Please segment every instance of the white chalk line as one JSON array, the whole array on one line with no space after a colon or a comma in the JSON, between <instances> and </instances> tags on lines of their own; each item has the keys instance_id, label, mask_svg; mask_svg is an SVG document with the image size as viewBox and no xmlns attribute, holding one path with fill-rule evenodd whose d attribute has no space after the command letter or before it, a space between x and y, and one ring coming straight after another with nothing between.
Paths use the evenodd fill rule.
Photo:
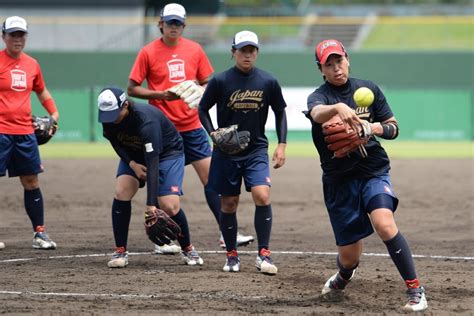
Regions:
<instances>
[{"instance_id":1,"label":"white chalk line","mask_svg":"<svg viewBox=\"0 0 474 316\"><path fill-rule=\"evenodd\" d=\"M247 296L225 293L191 293L183 294L165 293L143 294L125 294L103 293L90 293L46 292L24 291L16 291L0 290L0 295L32 296L57 297L75 297L111 299L161 299L165 298L183 300L181 299L198 298L247 300L258 301L267 298L266 296ZM0 263L17 262L40 260L68 259L75 258L102 257L111 256L111 253L103 253L101 254L67 255L58 256L36 257L26 258L8 259L0 260ZM288 251L271 251L275 254L292 255L307 255L336 256L338 252L322 252ZM474 257L449 256L429 255L412 255L416 258L460 260L474 260ZM375 253L363 253L362 256L385 257L389 257L389 254ZM224 254L225 251L206 250L199 252L205 254ZM132 256L147 255L152 255L154 252L133 252L128 254ZM256 254L256 251L239 251L239 254Z\"/></svg>"},{"instance_id":2,"label":"white chalk line","mask_svg":"<svg viewBox=\"0 0 474 316\"><path fill-rule=\"evenodd\" d=\"M19 262L38 260L44 260L67 259L76 258L99 257L104 257L111 256L111 253L103 253L101 254L94 254L72 255L51 256L23 258L7 259L0 260L0 263ZM328 252L306 251L272 251L273 254L294 255L306 255L333 256L337 255L337 252ZM422 255L412 254L414 258L436 259L453 260L474 260L474 257L468 256L452 256L430 255ZM227 252L223 250L200 250L199 253L204 254L224 254ZM376 257L389 257L389 254L385 253L362 253L363 256ZM154 254L153 252L129 252L129 256L149 255ZM238 250L239 254L256 254L258 251L250 251Z\"/></svg>"},{"instance_id":3,"label":"white chalk line","mask_svg":"<svg viewBox=\"0 0 474 316\"><path fill-rule=\"evenodd\" d=\"M144 294L125 294L103 293L84 293L52 292L19 291L0 290L0 295L34 296L61 297L82 297L86 298L123 299L158 299L156 298L176 299L180 300L192 298L196 298L200 299L205 298L216 299L227 299L248 300L258 301L267 298L266 296L249 296L233 294L215 293L190 293L182 294L166 293Z\"/></svg>"}]
</instances>

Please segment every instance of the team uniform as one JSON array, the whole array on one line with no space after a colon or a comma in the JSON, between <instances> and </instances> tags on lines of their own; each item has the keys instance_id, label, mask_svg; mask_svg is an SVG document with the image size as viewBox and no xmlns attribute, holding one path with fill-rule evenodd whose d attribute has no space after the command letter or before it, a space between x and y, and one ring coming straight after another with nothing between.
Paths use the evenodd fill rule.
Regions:
<instances>
[{"instance_id":1,"label":"team uniform","mask_svg":"<svg viewBox=\"0 0 474 316\"><path fill-rule=\"evenodd\" d=\"M147 198L147 205L158 205L157 196L182 195L182 183L184 175L184 160L182 139L175 127L160 110L145 104L136 103L128 107L129 113L120 123L103 123L103 136L109 140L120 159L117 171L117 178L123 175L129 175L137 178L142 188L146 183L138 178L133 170L128 164L132 161L146 166ZM127 243L128 235L128 230L131 214L131 201L122 201L114 198L112 209L112 215L116 250L108 267L125 267L128 263ZM178 237L185 263L189 265L202 264L202 260L198 255L191 243L187 221L184 211L180 209L178 213L171 217L180 227L182 232Z\"/></svg>"},{"instance_id":2,"label":"team uniform","mask_svg":"<svg viewBox=\"0 0 474 316\"><path fill-rule=\"evenodd\" d=\"M131 109L130 114L119 124L108 123L103 125L103 136L109 140L120 159L116 177L125 174L136 177L142 188L145 183L139 179L129 165L132 160L147 167L147 205L156 205L156 196L173 195L182 195L182 185L184 164L182 140L172 123L160 112L146 105L136 103Z\"/></svg>"},{"instance_id":3,"label":"team uniform","mask_svg":"<svg viewBox=\"0 0 474 316\"><path fill-rule=\"evenodd\" d=\"M312 135L313 141L318 151L323 172L323 185L325 201L329 214L337 245L347 245L368 236L374 232L369 218L367 214L372 209L367 209L372 198L380 194L385 194L391 197L385 202L392 205L388 209L396 210L398 200L393 191L389 176L390 162L386 152L375 137L371 137L365 147L369 157L363 158L360 152L356 151L344 158L334 159L333 154L327 147L322 130L321 125L312 120ZM393 114L381 90L371 81L350 78L344 86L334 86L327 82L313 92L308 98L308 113L316 106L331 104L342 102L352 107L360 118L372 122L382 122L392 117ZM367 87L373 91L375 96L374 103L369 107L356 107L352 95L360 87ZM345 192L351 192L350 196Z\"/></svg>"},{"instance_id":4,"label":"team uniform","mask_svg":"<svg viewBox=\"0 0 474 316\"><path fill-rule=\"evenodd\" d=\"M0 54L0 160L0 176L5 176L8 168L8 177L13 177L24 175L37 174L43 172L37 144L32 123L32 111L30 97L32 91L37 92L42 92L45 88L45 84L39 64L35 59L24 53L22 53L19 59L11 58L4 49Z\"/></svg>"},{"instance_id":5,"label":"team uniform","mask_svg":"<svg viewBox=\"0 0 474 316\"><path fill-rule=\"evenodd\" d=\"M310 113L317 106L332 106L339 103L343 103L354 110L356 115L361 119L373 123L380 122L381 126L395 117L383 93L377 85L370 81L353 78L348 78L345 84L337 86L327 81L313 92L308 98L307 102L308 108L307 117L312 121L312 136L314 144L318 151L323 172L322 176L324 197L337 245L343 247L355 249L358 242L374 232L369 214L376 210L387 209L393 212L397 209L398 201L393 189L389 174L390 166L390 160L380 143L374 136L370 137L365 147L367 154L363 156L363 152L354 151L341 158L334 158L332 153L327 147L322 130L322 125L313 120ZM410 249L403 235L397 229L395 236L387 240L383 240L392 259L407 287L408 302L403 308L407 311L420 311L426 309L427 305L423 287L419 285ZM344 267L340 261L341 251L337 259L338 272L328 279L323 288L322 295L341 292L354 276L358 263L350 268ZM368 87L374 94L374 101L370 107L357 107L353 98L354 92L361 87ZM398 128L396 134L384 133L381 137L392 139L398 135ZM342 55L343 51L337 54Z\"/></svg>"},{"instance_id":6,"label":"team uniform","mask_svg":"<svg viewBox=\"0 0 474 316\"><path fill-rule=\"evenodd\" d=\"M247 148L239 153L233 154L227 154L214 145L208 183L209 187L223 196L239 196L243 178L246 190L250 192L252 187L263 185L271 186L268 151L268 141L265 135L265 126L270 106L274 112L277 122L277 134L279 143L286 143L286 117L285 112L286 104L283 98L280 85L274 77L262 70L254 67L247 73L242 71L238 67L233 67L211 79L201 100L199 109L201 121L209 134L214 130L208 112L216 103L217 119L218 127L227 127L238 123L238 131L250 131L250 141ZM268 260L274 268L268 247L270 237L272 212L271 205L260 206L256 205L255 223L258 239L258 245L257 268L260 268L263 261ZM238 271L239 267L233 268L229 260L237 261L234 265L239 266L233 235L237 229L235 214L228 214L221 212L220 226L225 238L228 260L223 271ZM268 274L277 274L275 268Z\"/></svg>"},{"instance_id":7,"label":"team uniform","mask_svg":"<svg viewBox=\"0 0 474 316\"><path fill-rule=\"evenodd\" d=\"M137 57L130 74L129 79L141 85L145 79L148 84L148 88L152 90L166 90L185 80L195 80L202 81L210 77L214 70L201 46L197 43L188 39L181 37L177 46L171 47L165 44L161 39L157 39L142 48ZM202 128L196 109L191 109L181 99L172 101L168 101L159 99L150 99L149 103L158 108L171 120L182 136L184 143L186 165L192 162L211 156L211 149L209 143L208 136Z\"/></svg>"},{"instance_id":8,"label":"team uniform","mask_svg":"<svg viewBox=\"0 0 474 316\"><path fill-rule=\"evenodd\" d=\"M265 135L265 125L267 120L269 107L275 112L285 111L286 105L282 95L281 88L276 79L266 72L257 68L252 69L250 73L245 73L234 67L211 78L199 107L206 112L216 104L217 110L217 122L219 127L226 127L238 123L238 130L250 131L251 139L247 148L238 154L230 155L223 152L215 146L213 152L209 180L209 186L217 192L223 195L239 195L242 178L244 179L246 190L250 191L251 187L259 185L266 185L271 186L268 153L268 141Z\"/></svg>"},{"instance_id":9,"label":"team uniform","mask_svg":"<svg viewBox=\"0 0 474 316\"><path fill-rule=\"evenodd\" d=\"M40 93L46 88L40 66L35 59L22 52L18 58L12 58L5 50L0 51L0 178L8 173L9 177L36 175L43 172L43 168L32 123L32 111L30 97L32 92ZM56 245L44 231L44 205L41 190L37 188L32 190L24 190L25 207L32 224L35 234L32 247L40 249L55 249ZM51 114L52 108L44 107Z\"/></svg>"}]
</instances>

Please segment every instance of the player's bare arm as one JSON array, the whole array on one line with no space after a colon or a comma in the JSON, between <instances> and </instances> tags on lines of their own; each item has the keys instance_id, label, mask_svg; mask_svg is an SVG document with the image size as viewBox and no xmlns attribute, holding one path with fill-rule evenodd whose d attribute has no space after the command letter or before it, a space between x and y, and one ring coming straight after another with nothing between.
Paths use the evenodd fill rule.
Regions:
<instances>
[{"instance_id":1,"label":"player's bare arm","mask_svg":"<svg viewBox=\"0 0 474 316\"><path fill-rule=\"evenodd\" d=\"M143 87L134 81L129 79L128 84L127 92L129 96L135 97L143 99L160 99L168 101L177 100L179 99L179 96L166 90L164 91L159 91L151 90L147 88Z\"/></svg>"},{"instance_id":2,"label":"player's bare arm","mask_svg":"<svg viewBox=\"0 0 474 316\"><path fill-rule=\"evenodd\" d=\"M349 132L349 129L357 130L357 127L361 120L356 114L354 110L344 103L340 102L330 106L320 105L316 106L311 109L310 115L314 121L321 124L325 122L335 115L338 114L341 119L344 123L346 127L346 131Z\"/></svg>"},{"instance_id":3,"label":"player's bare arm","mask_svg":"<svg viewBox=\"0 0 474 316\"><path fill-rule=\"evenodd\" d=\"M40 92L37 93L38 100L43 104L45 102L49 100L52 100L52 97L50 93L47 88L44 88L44 90ZM59 112L57 111L54 112L49 114L55 119L56 123L59 119Z\"/></svg>"}]
</instances>

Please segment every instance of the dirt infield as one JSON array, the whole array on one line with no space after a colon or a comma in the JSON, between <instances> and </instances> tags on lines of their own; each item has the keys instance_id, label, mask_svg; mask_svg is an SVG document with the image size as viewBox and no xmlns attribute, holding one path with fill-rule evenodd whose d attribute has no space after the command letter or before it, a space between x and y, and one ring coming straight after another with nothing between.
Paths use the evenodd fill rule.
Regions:
<instances>
[{"instance_id":1,"label":"dirt infield","mask_svg":"<svg viewBox=\"0 0 474 316\"><path fill-rule=\"evenodd\" d=\"M241 249L242 272L233 274L221 272L226 257L218 246L218 228L205 203L201 187L193 170L187 167L182 205L188 217L193 243L206 261L203 267L190 267L183 265L179 256L160 256L151 254L152 246L145 236L141 220L146 191L141 190L135 199L129 238L130 264L126 269L109 269L106 265L114 245L111 224L110 208L113 194L116 159L80 160L44 160L46 171L40 178L46 207L46 222L49 234L59 244L56 251L40 251L31 249L31 228L23 207L23 194L18 179L0 178L0 240L5 242L6 248L0 251L0 314L101 314L136 315L197 313L201 314L361 314L376 313L388 315L400 313L405 300L403 283L390 259L377 254L386 254L386 247L375 234L365 240L364 254L357 275L346 291L346 298L336 302L323 300L319 295L323 283L335 270L335 243L327 214L323 204L319 164L316 159L290 158L285 167L272 173L272 196L274 219L271 247L279 272L276 276L266 276L257 272L254 266L256 244ZM392 179L400 201L396 216L398 226L407 238L415 255L418 274L426 289L430 307L428 315L474 314L474 253L472 212L474 208L473 185L473 160L397 160L392 162ZM254 234L253 221L253 205L248 194L243 194L238 217L241 231Z\"/></svg>"}]
</instances>

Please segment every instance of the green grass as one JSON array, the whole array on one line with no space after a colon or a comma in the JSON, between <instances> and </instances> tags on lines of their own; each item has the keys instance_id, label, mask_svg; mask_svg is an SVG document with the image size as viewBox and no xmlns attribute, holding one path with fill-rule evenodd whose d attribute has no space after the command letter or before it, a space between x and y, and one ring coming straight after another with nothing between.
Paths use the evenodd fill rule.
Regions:
<instances>
[{"instance_id":1,"label":"green grass","mask_svg":"<svg viewBox=\"0 0 474 316\"><path fill-rule=\"evenodd\" d=\"M396 141L386 141L382 144L392 158L474 158L474 142L418 142ZM40 146L41 155L43 159L66 158L112 158L117 156L110 145L104 142L98 143L52 143L46 145ZM316 150L311 142L290 142L287 146L287 157L313 157L319 160ZM273 154L275 144L271 144L270 149L270 155Z\"/></svg>"},{"instance_id":2,"label":"green grass","mask_svg":"<svg viewBox=\"0 0 474 316\"><path fill-rule=\"evenodd\" d=\"M440 25L436 24L432 25L428 24L420 25L404 25L400 24L390 25L379 25L375 26L367 39L363 44L363 49L378 49L383 50L387 49L394 50L440 50L451 49L474 50L474 39L473 41L474 28L473 24Z\"/></svg>"}]
</instances>

